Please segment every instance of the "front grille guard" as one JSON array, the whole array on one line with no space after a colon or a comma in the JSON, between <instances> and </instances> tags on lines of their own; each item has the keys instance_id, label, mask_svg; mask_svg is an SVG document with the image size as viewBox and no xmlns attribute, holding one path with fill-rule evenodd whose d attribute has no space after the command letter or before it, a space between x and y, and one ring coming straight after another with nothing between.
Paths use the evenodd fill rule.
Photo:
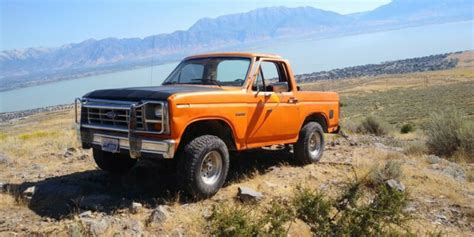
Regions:
<instances>
[{"instance_id":1,"label":"front grille guard","mask_svg":"<svg viewBox=\"0 0 474 237\"><path fill-rule=\"evenodd\" d=\"M146 104L153 103L161 103L163 111L168 109L166 104L162 102L154 101L148 101L140 104L132 103L130 106L128 129L129 151L131 158L139 158L141 155L142 140L137 133L158 134L162 134L167 131L164 128L169 121L168 114L162 113L164 117L162 117L162 127L161 131L156 132L139 130L136 129L137 122L136 113L137 108L143 108ZM81 124L82 116L80 119L78 110L80 104L81 108L87 100L82 98L76 98L74 103L75 113L75 120L78 138L79 143L82 143L82 139L80 131L81 129ZM142 114L143 118L145 118L145 112L143 109Z\"/></svg>"}]
</instances>

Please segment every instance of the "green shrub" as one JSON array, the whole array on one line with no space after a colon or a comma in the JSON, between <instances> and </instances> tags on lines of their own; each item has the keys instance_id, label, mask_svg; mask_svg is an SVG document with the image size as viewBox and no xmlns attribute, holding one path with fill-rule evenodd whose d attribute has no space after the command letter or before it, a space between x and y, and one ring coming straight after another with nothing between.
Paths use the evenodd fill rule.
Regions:
<instances>
[{"instance_id":1,"label":"green shrub","mask_svg":"<svg viewBox=\"0 0 474 237\"><path fill-rule=\"evenodd\" d=\"M370 116L362 120L360 125L359 125L357 129L359 133L373 134L378 136L385 135L387 134L389 130L387 124L374 117Z\"/></svg>"},{"instance_id":2,"label":"green shrub","mask_svg":"<svg viewBox=\"0 0 474 237\"><path fill-rule=\"evenodd\" d=\"M293 199L293 204L297 217L308 224L312 231L322 236L329 236L333 232L332 227L330 213L333 204L321 193L315 191L308 188L302 188L300 187L296 189L295 195Z\"/></svg>"},{"instance_id":3,"label":"green shrub","mask_svg":"<svg viewBox=\"0 0 474 237\"><path fill-rule=\"evenodd\" d=\"M395 160L388 160L385 164L384 166L374 166L369 173L366 180L367 184L374 186L382 185L387 180L392 179L399 180L402 175L401 163L399 161Z\"/></svg>"},{"instance_id":4,"label":"green shrub","mask_svg":"<svg viewBox=\"0 0 474 237\"><path fill-rule=\"evenodd\" d=\"M409 124L405 124L401 127L400 131L402 134L406 134L414 131L414 129L413 125Z\"/></svg>"},{"instance_id":5,"label":"green shrub","mask_svg":"<svg viewBox=\"0 0 474 237\"><path fill-rule=\"evenodd\" d=\"M260 205L257 209L249 206L237 206L233 207L221 206L216 207L210 218L211 235L216 236L282 236L286 235L287 229L286 227L287 223L294 219L294 215L292 209L284 205L279 201L272 201L267 208L262 208Z\"/></svg>"},{"instance_id":6,"label":"green shrub","mask_svg":"<svg viewBox=\"0 0 474 237\"><path fill-rule=\"evenodd\" d=\"M465 122L461 128L460 128L458 136L459 136L460 148L469 162L474 162L474 123L472 122Z\"/></svg>"},{"instance_id":7,"label":"green shrub","mask_svg":"<svg viewBox=\"0 0 474 237\"><path fill-rule=\"evenodd\" d=\"M460 128L462 124L462 120L461 115L457 112L439 112L437 113L432 113L426 126L427 144L430 151L437 155L444 156L451 156L459 147L460 143L458 133Z\"/></svg>"},{"instance_id":8,"label":"green shrub","mask_svg":"<svg viewBox=\"0 0 474 237\"><path fill-rule=\"evenodd\" d=\"M240 206L232 207L222 206L218 206L214 211L210 218L211 225L211 234L215 236L256 236L259 234L262 227L259 222L250 209Z\"/></svg>"},{"instance_id":9,"label":"green shrub","mask_svg":"<svg viewBox=\"0 0 474 237\"><path fill-rule=\"evenodd\" d=\"M407 233L403 234L392 228L394 226L402 226L408 220L408 216L404 211L408 203L408 194L394 189L389 188L383 184L370 188L361 182L352 182L345 187L339 197L332 201L319 192L306 188L296 190L293 202L297 217L309 225L312 231L318 236L413 236L407 229Z\"/></svg>"},{"instance_id":10,"label":"green shrub","mask_svg":"<svg viewBox=\"0 0 474 237\"><path fill-rule=\"evenodd\" d=\"M452 157L456 154L457 157L462 156L469 161L474 161L474 123L463 119L463 116L459 112L455 111L449 112L440 112L431 114L429 122L426 126L427 144L428 149L433 153L440 156Z\"/></svg>"}]
</instances>

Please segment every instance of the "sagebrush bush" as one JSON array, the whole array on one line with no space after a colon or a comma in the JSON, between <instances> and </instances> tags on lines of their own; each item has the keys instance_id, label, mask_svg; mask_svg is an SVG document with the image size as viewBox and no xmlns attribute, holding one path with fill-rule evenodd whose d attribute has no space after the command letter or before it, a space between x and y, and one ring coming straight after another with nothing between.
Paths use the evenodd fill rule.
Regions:
<instances>
[{"instance_id":1,"label":"sagebrush bush","mask_svg":"<svg viewBox=\"0 0 474 237\"><path fill-rule=\"evenodd\" d=\"M210 218L211 229L210 231L213 236L284 236L287 231L286 224L295 218L292 209L277 200L270 203L268 207L260 207L256 208L248 206L237 206L231 207L223 206L217 206L214 210Z\"/></svg>"},{"instance_id":2,"label":"sagebrush bush","mask_svg":"<svg viewBox=\"0 0 474 237\"><path fill-rule=\"evenodd\" d=\"M211 234L217 236L256 236L259 234L262 227L253 214L250 209L244 207L238 206L234 207L218 206L214 211L210 218L211 226Z\"/></svg>"},{"instance_id":3,"label":"sagebrush bush","mask_svg":"<svg viewBox=\"0 0 474 237\"><path fill-rule=\"evenodd\" d=\"M400 164L389 160L386 165L376 171L374 181L369 182L365 179L350 182L344 185L336 197L332 198L317 190L306 187L297 187L290 202L278 201L272 201L263 208L261 203L250 206L244 206L240 205L232 207L222 205L215 208L213 213L209 219L210 223L210 235L215 236L286 236L291 223L297 218L306 223L316 236L414 236L405 225L410 216L404 211L408 204L408 193L388 186L384 180L392 178L397 179L401 176ZM401 233L400 228L406 232Z\"/></svg>"},{"instance_id":4,"label":"sagebrush bush","mask_svg":"<svg viewBox=\"0 0 474 237\"><path fill-rule=\"evenodd\" d=\"M460 128L458 136L459 136L460 146L460 150L464 153L466 158L471 162L474 162L474 123L472 122L465 122L461 128Z\"/></svg>"},{"instance_id":5,"label":"sagebrush bush","mask_svg":"<svg viewBox=\"0 0 474 237\"><path fill-rule=\"evenodd\" d=\"M293 200L293 204L297 217L309 225L312 231L322 236L329 236L333 232L331 224L331 218L330 213L333 205L323 194L311 189L298 187L295 191L295 194Z\"/></svg>"},{"instance_id":6,"label":"sagebrush bush","mask_svg":"<svg viewBox=\"0 0 474 237\"><path fill-rule=\"evenodd\" d=\"M366 181L369 185L376 186L384 184L385 181L391 179L399 180L403 173L402 174L401 164L399 161L395 160L389 160L382 166L378 165L373 167L369 173L367 177Z\"/></svg>"},{"instance_id":7,"label":"sagebrush bush","mask_svg":"<svg viewBox=\"0 0 474 237\"><path fill-rule=\"evenodd\" d=\"M462 120L461 116L458 112L452 111L454 112L442 112L432 113L426 126L425 130L427 137L427 145L430 151L437 155L444 156L451 156L459 147L460 143L458 134L460 128L462 124Z\"/></svg>"},{"instance_id":8,"label":"sagebrush bush","mask_svg":"<svg viewBox=\"0 0 474 237\"><path fill-rule=\"evenodd\" d=\"M384 122L379 119L372 116L368 116L370 117L367 117L363 120L361 122L357 129L357 131L361 133L372 134L379 136L384 135L386 135L389 131L388 125Z\"/></svg>"},{"instance_id":9,"label":"sagebrush bush","mask_svg":"<svg viewBox=\"0 0 474 237\"><path fill-rule=\"evenodd\" d=\"M402 226L408 220L408 216L404 211L408 203L408 194L394 189L389 188L384 184L369 188L362 182L353 182L348 184L343 190L340 196L333 200L328 199L325 195L307 188L303 189L297 189L294 196L293 201L295 208L296 216L306 223L311 227L312 232L319 236L400 236L403 234L392 228L392 226ZM410 233L408 230L406 234Z\"/></svg>"},{"instance_id":10,"label":"sagebrush bush","mask_svg":"<svg viewBox=\"0 0 474 237\"><path fill-rule=\"evenodd\" d=\"M468 120L464 120L462 114L456 111L450 111L446 112L442 111L431 114L429 121L426 125L425 131L427 136L427 146L430 152L440 156L452 157L455 153L461 154L466 157L468 161L474 161L474 124Z\"/></svg>"},{"instance_id":11,"label":"sagebrush bush","mask_svg":"<svg viewBox=\"0 0 474 237\"><path fill-rule=\"evenodd\" d=\"M409 133L414 131L414 129L413 125L409 124L405 124L401 127L400 132L400 133L405 134Z\"/></svg>"}]
</instances>

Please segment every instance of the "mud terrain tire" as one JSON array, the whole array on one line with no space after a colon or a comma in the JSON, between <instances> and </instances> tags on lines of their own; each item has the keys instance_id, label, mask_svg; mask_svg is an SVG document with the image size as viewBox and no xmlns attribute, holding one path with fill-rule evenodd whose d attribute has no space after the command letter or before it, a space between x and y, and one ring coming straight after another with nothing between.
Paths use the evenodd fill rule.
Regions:
<instances>
[{"instance_id":1,"label":"mud terrain tire","mask_svg":"<svg viewBox=\"0 0 474 237\"><path fill-rule=\"evenodd\" d=\"M324 148L324 134L323 129L319 123L313 122L309 122L303 126L303 127L300 131L298 141L294 145L294 154L297 161L304 165L318 162L321 158L323 154Z\"/></svg>"},{"instance_id":2,"label":"mud terrain tire","mask_svg":"<svg viewBox=\"0 0 474 237\"><path fill-rule=\"evenodd\" d=\"M127 173L135 164L138 160L130 158L128 155L116 153L105 152L97 148L93 148L93 156L95 161L99 168L110 173L121 174Z\"/></svg>"},{"instance_id":3,"label":"mud terrain tire","mask_svg":"<svg viewBox=\"0 0 474 237\"><path fill-rule=\"evenodd\" d=\"M219 137L211 135L203 135L191 140L180 153L178 168L178 176L182 188L192 199L201 199L213 196L222 186L226 179L229 167L229 153L226 145Z\"/></svg>"}]
</instances>

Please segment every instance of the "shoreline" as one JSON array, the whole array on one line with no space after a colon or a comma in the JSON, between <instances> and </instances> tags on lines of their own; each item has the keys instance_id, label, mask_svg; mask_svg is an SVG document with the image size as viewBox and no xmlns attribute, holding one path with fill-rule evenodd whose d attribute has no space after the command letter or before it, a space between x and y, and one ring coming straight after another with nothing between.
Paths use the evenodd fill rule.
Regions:
<instances>
[{"instance_id":1,"label":"shoreline","mask_svg":"<svg viewBox=\"0 0 474 237\"><path fill-rule=\"evenodd\" d=\"M54 112L67 110L72 109L74 108L74 104L63 104L59 105L55 105L31 109L16 111L8 112L4 112L0 113L0 123L23 119L29 116L34 115L39 113L50 112Z\"/></svg>"}]
</instances>

